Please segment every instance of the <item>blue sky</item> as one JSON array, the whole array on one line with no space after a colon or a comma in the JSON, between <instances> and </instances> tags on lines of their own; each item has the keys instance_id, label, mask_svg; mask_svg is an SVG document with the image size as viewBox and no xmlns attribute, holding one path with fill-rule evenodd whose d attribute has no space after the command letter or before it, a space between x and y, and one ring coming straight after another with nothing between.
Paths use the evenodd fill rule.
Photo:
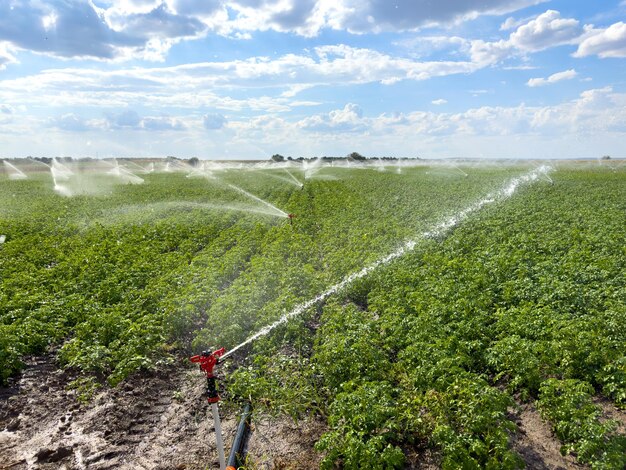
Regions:
<instances>
[{"instance_id":1,"label":"blue sky","mask_svg":"<svg viewBox=\"0 0 626 470\"><path fill-rule=\"evenodd\" d=\"M354 150L368 156L528 158L626 157L626 1L533 0L153 0L1 0L0 5L0 157L44 156L141 157L174 155L183 158L264 159L275 153L307 157L327 155L342 156Z\"/></svg>"}]
</instances>

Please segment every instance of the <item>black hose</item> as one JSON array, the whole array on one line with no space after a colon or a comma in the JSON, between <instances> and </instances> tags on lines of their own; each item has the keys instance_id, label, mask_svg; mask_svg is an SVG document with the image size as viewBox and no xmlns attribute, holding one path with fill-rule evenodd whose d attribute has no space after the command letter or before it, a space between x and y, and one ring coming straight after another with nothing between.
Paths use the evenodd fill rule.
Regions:
<instances>
[{"instance_id":1,"label":"black hose","mask_svg":"<svg viewBox=\"0 0 626 470\"><path fill-rule=\"evenodd\" d=\"M245 456L244 453L248 434L250 421L251 407L249 403L247 403L242 414L233 443L227 463L227 468L237 468L244 463L243 462Z\"/></svg>"}]
</instances>

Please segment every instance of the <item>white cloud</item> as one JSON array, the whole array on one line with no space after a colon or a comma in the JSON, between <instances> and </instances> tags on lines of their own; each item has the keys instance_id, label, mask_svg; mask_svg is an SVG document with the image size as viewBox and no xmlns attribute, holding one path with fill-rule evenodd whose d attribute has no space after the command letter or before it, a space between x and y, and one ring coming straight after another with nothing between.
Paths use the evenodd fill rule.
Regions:
<instances>
[{"instance_id":1,"label":"white cloud","mask_svg":"<svg viewBox=\"0 0 626 470\"><path fill-rule=\"evenodd\" d=\"M526 83L530 87L537 87L555 83L560 81L567 80L575 78L578 74L574 69L570 69L565 71L559 72L551 75L547 78L532 78Z\"/></svg>"},{"instance_id":2,"label":"white cloud","mask_svg":"<svg viewBox=\"0 0 626 470\"><path fill-rule=\"evenodd\" d=\"M228 126L220 130L219 138L203 129L201 116L193 115L177 118L184 126L184 131L175 133L141 132L135 117L129 114L126 127L112 129L107 119L65 118L66 125L76 121L88 127L84 137L67 138L68 130L41 129L42 123L27 117L22 121L10 123L0 129L3 134L3 152L7 155L23 155L25 138L30 138L29 154L42 156L54 153L93 155L93 148L98 148L101 154L130 155L167 155L230 158L266 158L280 148L292 156L343 155L354 150L355 135L367 155L483 156L488 157L535 156L566 157L602 154L620 154L626 132L626 94L616 93L609 87L586 90L576 99L549 106L482 106L455 113L414 111L407 113L386 113L370 117L364 115L358 106L351 104L311 118L288 120L272 114L265 114L253 118L229 117ZM111 132L120 133L124 139L111 139Z\"/></svg>"},{"instance_id":3,"label":"white cloud","mask_svg":"<svg viewBox=\"0 0 626 470\"><path fill-rule=\"evenodd\" d=\"M486 42L482 40L475 40L471 42L470 52L470 56L473 62L486 66L498 63L505 59L509 58L514 52L514 48L510 42L505 40L501 40L496 42Z\"/></svg>"},{"instance_id":4,"label":"white cloud","mask_svg":"<svg viewBox=\"0 0 626 470\"><path fill-rule=\"evenodd\" d=\"M328 114L311 116L302 120L297 123L298 128L309 131L322 132L358 132L364 130L366 125L363 119L363 114L361 109L358 105L350 103L341 109L330 111Z\"/></svg>"},{"instance_id":5,"label":"white cloud","mask_svg":"<svg viewBox=\"0 0 626 470\"><path fill-rule=\"evenodd\" d=\"M579 24L578 20L567 18L561 18L560 13L554 10L548 10L536 18L521 26L517 30L511 34L509 41L513 46L524 51L534 52L565 44L574 44L583 32L583 28Z\"/></svg>"},{"instance_id":6,"label":"white cloud","mask_svg":"<svg viewBox=\"0 0 626 470\"><path fill-rule=\"evenodd\" d=\"M591 55L597 55L602 58L622 58L626 57L626 24L621 21L612 25L605 29L596 29L590 30L588 35L583 39L573 57L585 57Z\"/></svg>"},{"instance_id":7,"label":"white cloud","mask_svg":"<svg viewBox=\"0 0 626 470\"><path fill-rule=\"evenodd\" d=\"M269 29L282 32L292 32L307 37L316 36L326 24L326 15L332 7L324 1L318 0L232 0L224 3L235 13L235 17L221 26L222 32L227 33L231 31L265 31Z\"/></svg>"},{"instance_id":8,"label":"white cloud","mask_svg":"<svg viewBox=\"0 0 626 470\"><path fill-rule=\"evenodd\" d=\"M0 1L0 42L7 41L15 48L66 58L83 57L101 60L127 60L135 58L150 60L163 60L172 45L183 40L194 39L213 33L237 37L251 37L250 32L270 30L295 33L304 36L317 36L322 29L348 30L357 33L364 32L413 30L426 25L443 24L471 19L481 15L501 14L539 3L545 0L477 0L462 2L451 0L424 3L417 9L414 0L399 0L391 4L384 0L122 0L109 0L97 3L81 0L24 0L20 2ZM7 63L0 50L0 67Z\"/></svg>"},{"instance_id":9,"label":"white cloud","mask_svg":"<svg viewBox=\"0 0 626 470\"><path fill-rule=\"evenodd\" d=\"M12 63L16 63L17 61L14 55L14 52L11 52L10 44L7 42L2 42L0 39L0 71L5 69L7 65Z\"/></svg>"},{"instance_id":10,"label":"white cloud","mask_svg":"<svg viewBox=\"0 0 626 470\"><path fill-rule=\"evenodd\" d=\"M524 19L516 19L512 17L508 17L500 26L499 30L502 31L506 31L516 29L520 26L524 24L528 21L528 18Z\"/></svg>"},{"instance_id":11,"label":"white cloud","mask_svg":"<svg viewBox=\"0 0 626 470\"><path fill-rule=\"evenodd\" d=\"M447 103L447 100L443 99L438 99L431 101L432 104L437 105L442 105Z\"/></svg>"},{"instance_id":12,"label":"white cloud","mask_svg":"<svg viewBox=\"0 0 626 470\"><path fill-rule=\"evenodd\" d=\"M405 114L382 114L376 117L364 117L356 105L348 104L342 109L304 119L292 124L281 120L279 127L286 126L294 133L300 130L333 135L358 133L363 136L374 136L393 139L394 136L402 136L413 139L417 136L485 136L489 137L542 135L554 137L558 133L587 134L597 132L617 132L626 133L626 94L617 94L609 87L584 91L577 99L551 106L531 107L522 104L514 107L486 106L472 108L460 113L438 113L418 111Z\"/></svg>"},{"instance_id":13,"label":"white cloud","mask_svg":"<svg viewBox=\"0 0 626 470\"><path fill-rule=\"evenodd\" d=\"M522 20L518 21L510 18L505 21L501 28L503 30L517 28L510 34L508 39L502 39L495 41L474 40L470 42L469 54L473 61L477 63L492 65L513 57L544 50L550 48L567 44L572 45L578 44L588 33L585 28L579 24L578 20L571 18L561 18L560 12L553 10L548 10L535 18L526 21Z\"/></svg>"},{"instance_id":14,"label":"white cloud","mask_svg":"<svg viewBox=\"0 0 626 470\"><path fill-rule=\"evenodd\" d=\"M0 101L7 104L39 104L44 101L50 107L91 106L114 108L140 106L151 107L208 108L234 110L249 109L270 112L288 111L294 106L311 105L317 103L291 101L292 96L305 89L322 85L343 86L376 82L390 84L402 80L426 80L434 77L473 72L490 64L493 58L481 57L481 62L463 61L417 61L402 57L394 57L371 49L355 48L343 45L320 46L303 55L289 54L273 59L262 57L220 62L207 62L168 67L134 68L105 71L73 68L45 70L37 74L15 79L0 80ZM242 100L222 95L237 89L252 90L282 90L277 96L253 96Z\"/></svg>"}]
</instances>

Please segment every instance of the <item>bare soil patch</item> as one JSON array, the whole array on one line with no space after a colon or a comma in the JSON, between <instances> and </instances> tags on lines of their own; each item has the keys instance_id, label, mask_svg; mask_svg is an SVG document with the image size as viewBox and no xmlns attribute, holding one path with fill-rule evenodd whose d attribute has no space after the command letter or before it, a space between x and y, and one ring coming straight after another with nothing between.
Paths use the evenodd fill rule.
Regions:
<instances>
[{"instance_id":1,"label":"bare soil patch","mask_svg":"<svg viewBox=\"0 0 626 470\"><path fill-rule=\"evenodd\" d=\"M81 405L76 399L76 392L65 389L73 376L59 369L51 357L30 359L22 377L9 387L0 388L0 470L46 469L151 469L202 470L219 467L210 409L204 397L204 378L197 370L181 368L150 374L138 374L114 389L107 388L97 394L89 404ZM253 432L249 445L250 456L255 456L259 468L318 468L320 458L312 446L324 429L319 422L300 422L297 426L288 419L272 420L254 415ZM222 426L227 452L236 430L238 414L223 409Z\"/></svg>"}]
</instances>

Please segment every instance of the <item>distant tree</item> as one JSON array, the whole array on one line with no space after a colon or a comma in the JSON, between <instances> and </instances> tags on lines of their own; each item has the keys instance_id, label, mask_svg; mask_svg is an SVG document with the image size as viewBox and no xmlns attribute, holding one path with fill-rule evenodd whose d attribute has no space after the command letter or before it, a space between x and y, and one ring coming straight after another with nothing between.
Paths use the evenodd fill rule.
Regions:
<instances>
[{"instance_id":1,"label":"distant tree","mask_svg":"<svg viewBox=\"0 0 626 470\"><path fill-rule=\"evenodd\" d=\"M195 167L199 164L199 160L197 157L193 157L188 160L188 164L193 167Z\"/></svg>"},{"instance_id":2,"label":"distant tree","mask_svg":"<svg viewBox=\"0 0 626 470\"><path fill-rule=\"evenodd\" d=\"M293 158L290 156L288 156L287 160L289 161L293 161Z\"/></svg>"},{"instance_id":3,"label":"distant tree","mask_svg":"<svg viewBox=\"0 0 626 470\"><path fill-rule=\"evenodd\" d=\"M604 155L602 158L602 160L609 160L612 158L608 155Z\"/></svg>"},{"instance_id":4,"label":"distant tree","mask_svg":"<svg viewBox=\"0 0 626 470\"><path fill-rule=\"evenodd\" d=\"M362 155L357 152L353 152L348 155L347 156L348 159L354 159L352 160L362 161L366 160L366 157Z\"/></svg>"},{"instance_id":5,"label":"distant tree","mask_svg":"<svg viewBox=\"0 0 626 470\"><path fill-rule=\"evenodd\" d=\"M279 154L274 154L273 156L272 154L271 160L275 162L283 162L285 161L285 157Z\"/></svg>"}]
</instances>

